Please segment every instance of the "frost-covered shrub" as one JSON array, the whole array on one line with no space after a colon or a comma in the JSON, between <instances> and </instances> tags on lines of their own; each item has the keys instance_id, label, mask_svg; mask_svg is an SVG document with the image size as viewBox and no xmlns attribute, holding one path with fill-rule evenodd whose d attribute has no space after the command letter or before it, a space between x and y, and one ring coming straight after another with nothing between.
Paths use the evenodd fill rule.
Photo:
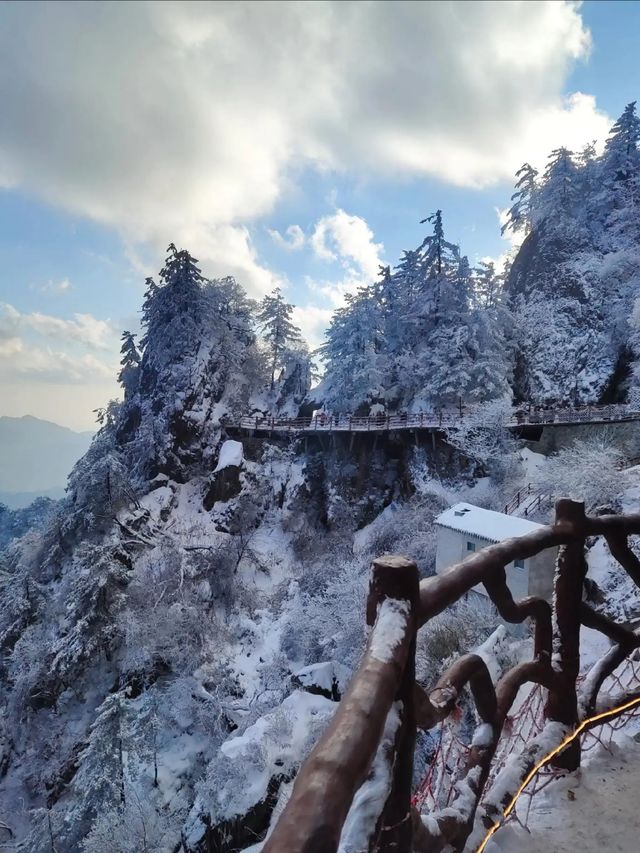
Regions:
<instances>
[{"instance_id":1,"label":"frost-covered shrub","mask_svg":"<svg viewBox=\"0 0 640 853\"><path fill-rule=\"evenodd\" d=\"M482 602L472 604L466 601L461 601L429 621L418 633L416 652L416 679L427 686L434 684L439 675L453 659L473 650L489 636L496 626L496 616L492 613L489 605L483 606Z\"/></svg>"},{"instance_id":2,"label":"frost-covered shrub","mask_svg":"<svg viewBox=\"0 0 640 853\"><path fill-rule=\"evenodd\" d=\"M126 850L142 853L169 853L174 850L177 839L176 829L172 826L166 815L147 800L135 794L122 806L102 811L92 824L91 829L82 844L82 853L121 853Z\"/></svg>"},{"instance_id":3,"label":"frost-covered shrub","mask_svg":"<svg viewBox=\"0 0 640 853\"><path fill-rule=\"evenodd\" d=\"M540 473L537 485L543 490L555 498L566 497L584 502L588 512L598 506L611 504L624 489L627 474L622 470L625 460L624 453L608 441L606 438L578 439L570 446L559 451L551 457Z\"/></svg>"},{"instance_id":4,"label":"frost-covered shrub","mask_svg":"<svg viewBox=\"0 0 640 853\"><path fill-rule=\"evenodd\" d=\"M364 647L365 631L365 606L369 580L368 563L352 559L341 566L337 574L329 579L313 593L303 593L287 615L281 641L282 652L292 661L302 665L315 663L321 660L334 659L351 668L356 664Z\"/></svg>"},{"instance_id":5,"label":"frost-covered shrub","mask_svg":"<svg viewBox=\"0 0 640 853\"><path fill-rule=\"evenodd\" d=\"M432 495L417 497L406 503L398 505L396 511L381 519L381 523L375 525L367 545L367 551L372 558L385 553L401 554L415 560L423 577L435 574L436 531L432 521L444 507L438 498Z\"/></svg>"},{"instance_id":6,"label":"frost-covered shrub","mask_svg":"<svg viewBox=\"0 0 640 853\"><path fill-rule=\"evenodd\" d=\"M241 733L235 734L223 743L209 766L205 777L197 786L198 797L186 826L188 835L194 839L202 829L202 819L205 814L212 825L226 825L228 832L233 832L233 824L228 822L244 817L257 804L265 801L271 780L287 778L298 768L322 732L336 708L335 703L323 697L296 690L276 708L256 720Z\"/></svg>"},{"instance_id":7,"label":"frost-covered shrub","mask_svg":"<svg viewBox=\"0 0 640 853\"><path fill-rule=\"evenodd\" d=\"M519 444L507 426L512 416L512 408L509 400L503 399L485 403L470 410L463 418L445 429L446 441L479 466L480 470L490 476L497 483L514 477L514 469L518 466L517 451Z\"/></svg>"}]
</instances>

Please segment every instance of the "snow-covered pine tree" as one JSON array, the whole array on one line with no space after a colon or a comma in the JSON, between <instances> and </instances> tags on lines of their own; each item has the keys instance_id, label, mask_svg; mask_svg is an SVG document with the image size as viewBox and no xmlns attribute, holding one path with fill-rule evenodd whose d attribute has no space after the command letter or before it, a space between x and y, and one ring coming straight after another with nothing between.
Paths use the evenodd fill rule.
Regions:
<instances>
[{"instance_id":1,"label":"snow-covered pine tree","mask_svg":"<svg viewBox=\"0 0 640 853\"><path fill-rule=\"evenodd\" d=\"M513 327L513 316L505 304L504 295L504 274L496 275L494 264L490 262L481 262L474 275L475 302L470 313L470 331L468 345L472 363L469 398L476 401L499 400L511 400L511 384L514 366Z\"/></svg>"},{"instance_id":2,"label":"snow-covered pine tree","mask_svg":"<svg viewBox=\"0 0 640 853\"><path fill-rule=\"evenodd\" d=\"M640 167L640 154L638 150L638 144L640 140L640 121L636 112L636 101L628 104L620 117L615 123L611 129L602 158L603 175L609 186L614 182L626 183L636 178Z\"/></svg>"},{"instance_id":3,"label":"snow-covered pine tree","mask_svg":"<svg viewBox=\"0 0 640 853\"><path fill-rule=\"evenodd\" d=\"M576 180L578 193L582 203L587 202L591 207L591 200L596 188L598 168L599 165L595 141L585 145L582 150L575 155L574 159L577 169L577 173ZM583 211L585 218L591 218L591 211L588 209Z\"/></svg>"},{"instance_id":4,"label":"snow-covered pine tree","mask_svg":"<svg viewBox=\"0 0 640 853\"><path fill-rule=\"evenodd\" d=\"M92 821L104 810L112 810L125 806L127 797L124 756L122 706L125 698L117 692L107 695L98 710L90 731L87 744L79 756L79 766L73 781L73 789L76 800L73 818L68 829L71 837L64 840L68 845L67 849L72 849L72 845L87 832Z\"/></svg>"},{"instance_id":5,"label":"snow-covered pine tree","mask_svg":"<svg viewBox=\"0 0 640 853\"><path fill-rule=\"evenodd\" d=\"M545 172L539 188L536 210L534 215L537 222L551 222L555 230L567 225L573 226L575 221L575 213L576 205L579 199L578 193L579 189L578 171L573 158L573 153L563 146L551 152Z\"/></svg>"},{"instance_id":6,"label":"snow-covered pine tree","mask_svg":"<svg viewBox=\"0 0 640 853\"><path fill-rule=\"evenodd\" d=\"M140 355L135 344L135 335L128 331L124 331L121 338L122 344L120 352L122 357L120 362L121 368L118 376L118 380L124 391L125 400L129 398L137 391L139 376Z\"/></svg>"},{"instance_id":7,"label":"snow-covered pine tree","mask_svg":"<svg viewBox=\"0 0 640 853\"><path fill-rule=\"evenodd\" d=\"M229 411L239 414L245 409L249 395L262 378L253 328L252 304L232 277L208 282L204 279L195 259L185 250L179 250L171 244L158 286L149 278L142 313L143 338L137 392L126 398L116 422L116 442L127 461L134 479L144 481L160 472L182 481L192 465L202 463L203 454L214 456L219 440L219 417ZM211 416L216 405L217 416Z\"/></svg>"},{"instance_id":8,"label":"snow-covered pine tree","mask_svg":"<svg viewBox=\"0 0 640 853\"><path fill-rule=\"evenodd\" d=\"M487 308L494 308L501 302L501 292L503 281L496 273L494 261L486 261L482 260L472 273L472 300L475 305Z\"/></svg>"},{"instance_id":9,"label":"snow-covered pine tree","mask_svg":"<svg viewBox=\"0 0 640 853\"><path fill-rule=\"evenodd\" d=\"M472 398L473 361L477 358L478 346L474 341L471 304L475 297L497 306L499 283L490 267L473 277L466 257L460 255L459 247L445 238L442 212L438 211L423 221L433 224L433 232L427 235L416 250L406 251L394 271L383 267L378 281L347 298L347 305L334 315L323 351L327 371L322 385L325 403L341 411L366 410L366 406L382 402L391 409L423 409L430 406L449 405ZM483 396L504 395L506 378L511 370L503 365L493 383L483 374ZM497 345L483 364L497 366L504 342L503 330L496 334ZM482 336L485 343L490 337L489 330L499 314L495 311L482 316ZM473 297L473 287L483 292Z\"/></svg>"},{"instance_id":10,"label":"snow-covered pine tree","mask_svg":"<svg viewBox=\"0 0 640 853\"><path fill-rule=\"evenodd\" d=\"M537 183L538 171L528 163L524 163L516 173L517 181L515 187L515 191L511 197L512 205L508 211L506 221L502 227L502 233L509 229L515 233L522 231L526 234L531 230L538 188Z\"/></svg>"},{"instance_id":11,"label":"snow-covered pine tree","mask_svg":"<svg viewBox=\"0 0 640 853\"><path fill-rule=\"evenodd\" d=\"M431 310L433 326L438 324L444 312L442 304L443 290L446 286L447 280L456 274L460 260L460 251L458 245L448 242L445 238L441 209L421 221L421 225L428 222L433 224L433 234L426 236L419 248L422 254L421 263L423 271L423 276L421 284L421 297L428 297L423 309L423 316L428 316L424 310L429 306Z\"/></svg>"},{"instance_id":12,"label":"snow-covered pine tree","mask_svg":"<svg viewBox=\"0 0 640 853\"><path fill-rule=\"evenodd\" d=\"M310 390L315 372L311 355L307 346L303 340L298 340L282 353L283 368L278 383L278 394L277 407L279 412L295 417L302 403Z\"/></svg>"},{"instance_id":13,"label":"snow-covered pine tree","mask_svg":"<svg viewBox=\"0 0 640 853\"><path fill-rule=\"evenodd\" d=\"M450 406L468 398L471 390L471 353L469 349L470 323L469 304L470 300L471 276L468 260L464 255L459 260L455 274L438 262L438 285L440 293L437 305L437 315L418 362L419 373L431 402L437 406Z\"/></svg>"},{"instance_id":14,"label":"snow-covered pine tree","mask_svg":"<svg viewBox=\"0 0 640 853\"><path fill-rule=\"evenodd\" d=\"M261 303L257 319L267 346L270 363L270 388L274 390L276 371L284 367L284 355L289 348L300 340L301 336L300 330L293 324L291 317L294 305L286 302L280 288L276 287L271 294L265 295Z\"/></svg>"},{"instance_id":15,"label":"snow-covered pine tree","mask_svg":"<svg viewBox=\"0 0 640 853\"><path fill-rule=\"evenodd\" d=\"M626 250L631 242L635 244L640 240L640 225L638 221L637 209L640 202L640 152L638 146L640 139L640 120L636 113L636 101L626 105L624 112L612 127L603 154L600 159L598 172L599 188L594 200L594 213L603 223L607 235L606 248L614 250Z\"/></svg>"},{"instance_id":16,"label":"snow-covered pine tree","mask_svg":"<svg viewBox=\"0 0 640 853\"><path fill-rule=\"evenodd\" d=\"M362 287L355 295L347 294L345 307L336 311L327 332L327 340L320 350L320 354L326 365L323 398L328 406L339 412L368 411L368 406L381 400L384 394L382 379L383 325L377 290L373 287Z\"/></svg>"}]
</instances>

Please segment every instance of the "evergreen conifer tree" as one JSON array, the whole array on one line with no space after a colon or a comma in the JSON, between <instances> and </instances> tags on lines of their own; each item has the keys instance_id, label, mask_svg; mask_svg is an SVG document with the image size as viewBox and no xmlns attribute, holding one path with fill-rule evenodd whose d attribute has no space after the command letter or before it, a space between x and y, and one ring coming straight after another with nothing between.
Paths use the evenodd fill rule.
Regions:
<instances>
[{"instance_id":1,"label":"evergreen conifer tree","mask_svg":"<svg viewBox=\"0 0 640 853\"><path fill-rule=\"evenodd\" d=\"M140 358L135 342L135 336L128 331L124 331L121 337L122 342L121 351L121 369L118 376L118 380L124 390L125 400L129 399L135 392L138 386Z\"/></svg>"},{"instance_id":2,"label":"evergreen conifer tree","mask_svg":"<svg viewBox=\"0 0 640 853\"><path fill-rule=\"evenodd\" d=\"M275 288L273 292L263 298L257 318L267 344L270 361L270 388L274 390L276 370L284 366L283 358L287 348L299 341L301 337L300 331L291 320L292 311L294 306L286 302L279 288Z\"/></svg>"},{"instance_id":3,"label":"evergreen conifer tree","mask_svg":"<svg viewBox=\"0 0 640 853\"><path fill-rule=\"evenodd\" d=\"M501 230L503 234L507 229L515 233L522 231L526 234L531 230L537 192L537 170L525 162L516 173L517 180L514 193L511 197L512 205L508 211L506 221Z\"/></svg>"}]
</instances>

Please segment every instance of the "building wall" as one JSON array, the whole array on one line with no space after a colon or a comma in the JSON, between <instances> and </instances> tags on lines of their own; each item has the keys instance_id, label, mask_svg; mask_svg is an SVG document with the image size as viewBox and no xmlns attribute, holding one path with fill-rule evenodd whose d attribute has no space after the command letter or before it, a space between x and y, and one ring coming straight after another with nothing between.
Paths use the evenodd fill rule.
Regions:
<instances>
[{"instance_id":1,"label":"building wall","mask_svg":"<svg viewBox=\"0 0 640 853\"><path fill-rule=\"evenodd\" d=\"M550 602L553 594L553 585L557 555L557 548L552 548L544 551L534 556L527 562L529 565L529 575L528 594L541 597Z\"/></svg>"},{"instance_id":2,"label":"building wall","mask_svg":"<svg viewBox=\"0 0 640 853\"><path fill-rule=\"evenodd\" d=\"M552 591L555 560L555 550L546 552L526 560L522 569L511 564L506 567L506 575L507 585L516 600L531 595L540 595L550 600ZM436 573L439 574L448 568L460 562L473 552L467 551L467 542L473 542L476 546L476 552L491 544L482 538L443 527L438 527L436 559ZM478 585L474 589L482 594L486 594L482 585Z\"/></svg>"}]
</instances>

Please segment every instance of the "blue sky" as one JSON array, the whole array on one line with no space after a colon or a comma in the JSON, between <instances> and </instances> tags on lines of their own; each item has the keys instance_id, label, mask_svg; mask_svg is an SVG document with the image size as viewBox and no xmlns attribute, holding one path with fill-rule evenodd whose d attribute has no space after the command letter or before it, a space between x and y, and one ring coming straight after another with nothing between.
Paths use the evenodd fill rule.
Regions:
<instances>
[{"instance_id":1,"label":"blue sky","mask_svg":"<svg viewBox=\"0 0 640 853\"><path fill-rule=\"evenodd\" d=\"M501 238L497 211L508 205L514 171L526 158L541 167L550 148L565 143L575 148L596 137L603 141L611 121L640 93L637 46L640 29L640 4L628 2L527 3L233 3L5 3L0 6L0 80L4 117L0 132L0 415L35 414L81 430L93 426L92 410L119 393L114 381L120 330L137 326L145 275L157 273L169 240L192 250L209 276L233 273L254 297L280 283L296 306L296 318L313 346L343 295L371 277L379 261L394 264L403 248L417 246L424 232L419 220L441 207L448 235L472 259L501 256L510 246Z\"/></svg>"}]
</instances>

